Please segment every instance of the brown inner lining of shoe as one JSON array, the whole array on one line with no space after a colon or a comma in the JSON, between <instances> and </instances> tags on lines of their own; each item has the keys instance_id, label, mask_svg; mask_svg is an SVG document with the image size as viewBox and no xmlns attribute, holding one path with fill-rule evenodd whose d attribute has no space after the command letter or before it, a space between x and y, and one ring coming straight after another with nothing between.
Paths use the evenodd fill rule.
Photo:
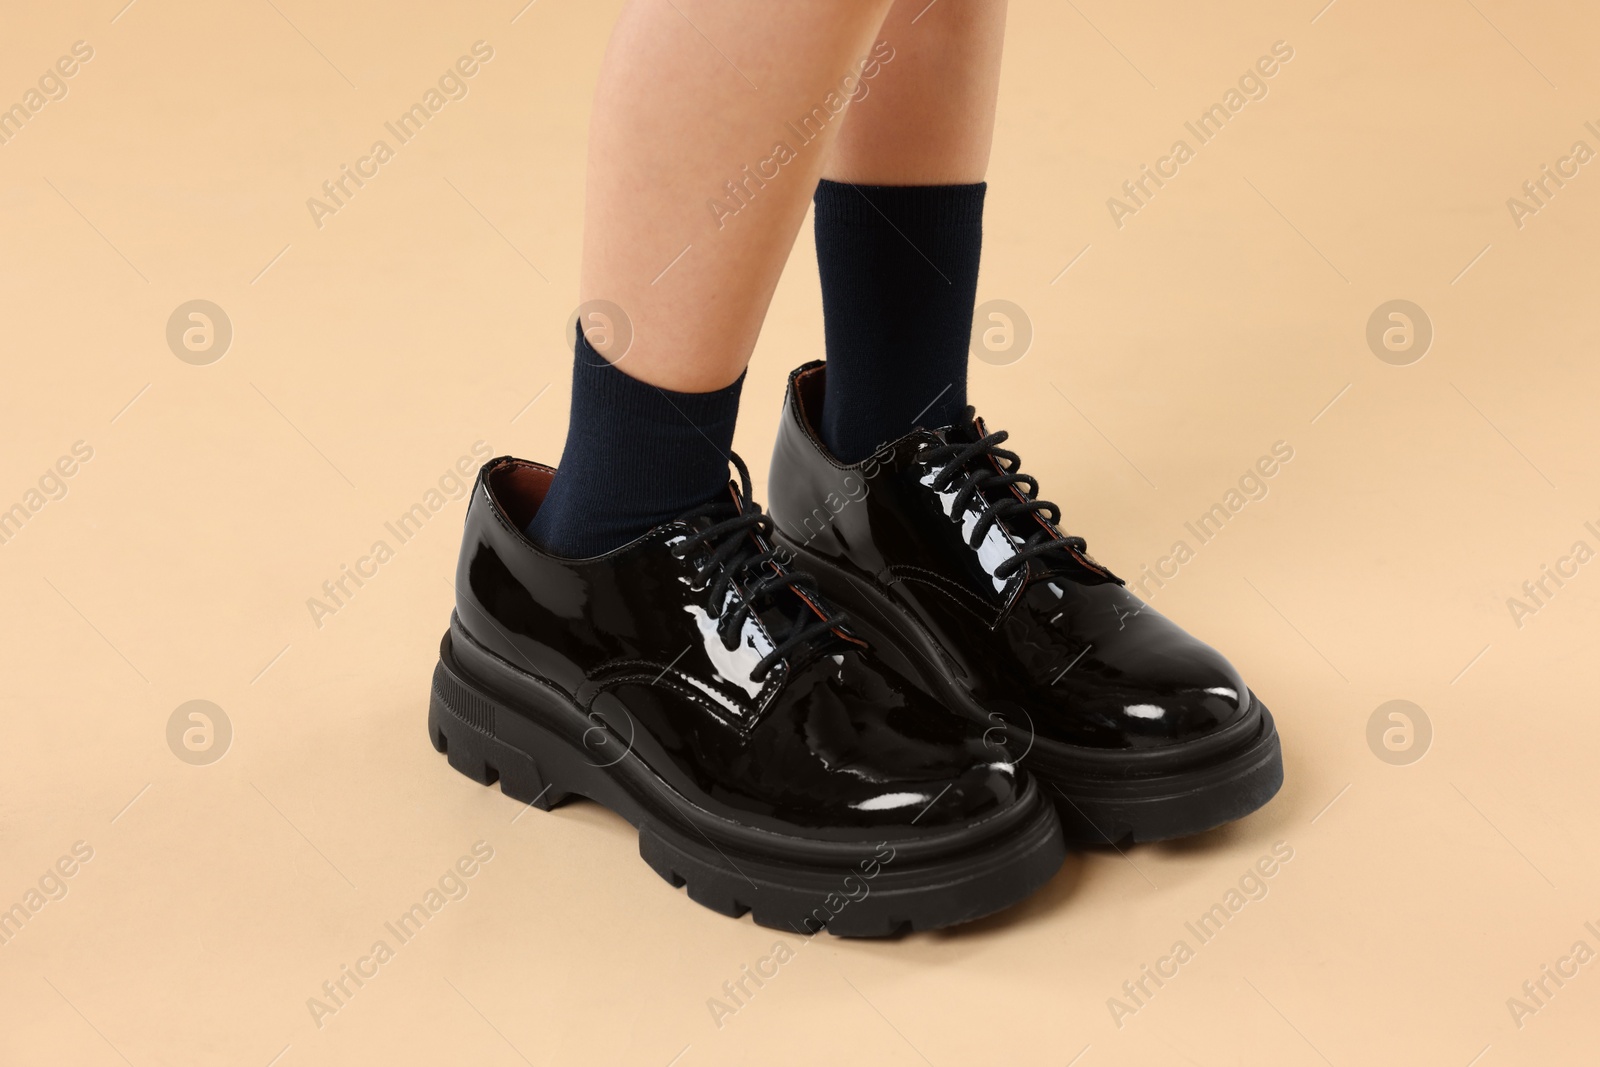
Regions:
<instances>
[{"instance_id":1,"label":"brown inner lining of shoe","mask_svg":"<svg viewBox=\"0 0 1600 1067\"><path fill-rule=\"evenodd\" d=\"M813 434L817 433L817 418L821 413L825 382L825 366L819 366L803 372L796 377L795 382L796 391L802 421Z\"/></svg>"},{"instance_id":2,"label":"brown inner lining of shoe","mask_svg":"<svg viewBox=\"0 0 1600 1067\"><path fill-rule=\"evenodd\" d=\"M556 472L548 468L518 460L512 460L491 470L487 480L491 492L504 513L518 529L525 529L540 507Z\"/></svg>"}]
</instances>

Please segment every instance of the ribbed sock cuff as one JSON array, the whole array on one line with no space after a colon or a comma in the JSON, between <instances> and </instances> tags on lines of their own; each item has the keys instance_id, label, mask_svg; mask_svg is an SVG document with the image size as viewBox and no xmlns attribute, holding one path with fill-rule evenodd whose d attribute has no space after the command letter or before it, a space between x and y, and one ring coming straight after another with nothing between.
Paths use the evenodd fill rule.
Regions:
<instances>
[{"instance_id":1,"label":"ribbed sock cuff","mask_svg":"<svg viewBox=\"0 0 1600 1067\"><path fill-rule=\"evenodd\" d=\"M725 388L703 394L665 390L634 378L603 358L581 335L576 338L569 430L556 477L526 532L550 551L573 558L603 554L720 496L728 481L728 466L744 375Z\"/></svg>"},{"instance_id":2,"label":"ribbed sock cuff","mask_svg":"<svg viewBox=\"0 0 1600 1067\"><path fill-rule=\"evenodd\" d=\"M603 425L623 433L628 425L637 422L674 431L697 427L710 441L706 446L720 449L719 462L726 463L726 453L730 449L745 373L723 389L705 393L689 393L663 389L631 377L619 366L606 361L580 334L575 347L572 416L575 428L582 422L597 427Z\"/></svg>"},{"instance_id":3,"label":"ribbed sock cuff","mask_svg":"<svg viewBox=\"0 0 1600 1067\"><path fill-rule=\"evenodd\" d=\"M924 230L931 228L981 226L987 183L923 186L858 185L821 179L814 195L815 214L819 223L852 226L865 224Z\"/></svg>"}]
</instances>

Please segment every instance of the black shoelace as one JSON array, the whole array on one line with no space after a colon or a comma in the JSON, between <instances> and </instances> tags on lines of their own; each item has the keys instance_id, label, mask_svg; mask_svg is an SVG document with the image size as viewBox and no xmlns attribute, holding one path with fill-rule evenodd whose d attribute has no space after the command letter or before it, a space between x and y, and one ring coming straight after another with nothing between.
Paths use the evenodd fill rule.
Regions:
<instances>
[{"instance_id":1,"label":"black shoelace","mask_svg":"<svg viewBox=\"0 0 1600 1067\"><path fill-rule=\"evenodd\" d=\"M990 529L1004 519L1025 518L1042 513L1052 526L1060 521L1060 508L1052 502L1037 499L1038 483L1032 476L1018 472L1020 460L1016 453L997 447L1009 439L1006 430L988 434L969 444L950 443L925 447L919 454L927 463L940 465L931 486L942 493L959 486L951 511L958 517L976 497L988 502L991 498L979 496L987 491L1000 490L992 494L993 501L978 519L968 543L976 550ZM1087 551L1085 539L1075 536L1055 536L1043 525L1016 547L1014 555L994 568L995 577L1005 580L1030 560L1066 548L1082 553ZM968 406L960 423L971 424L975 418L975 409ZM1024 499L1019 499L1009 491L1014 487L1022 487ZM1000 472L988 461L992 458L999 461Z\"/></svg>"},{"instance_id":2,"label":"black shoelace","mask_svg":"<svg viewBox=\"0 0 1600 1067\"><path fill-rule=\"evenodd\" d=\"M772 542L773 520L751 501L752 487L748 467L736 453L730 456L739 473L742 491L739 504L730 499L683 515L683 520L716 519L713 524L688 536L670 550L681 560L701 544L712 549L710 556L695 570L695 584L707 583L708 610L716 614L734 582L744 576L743 595L738 604L718 618L718 631L731 649L741 626L757 605L786 588L795 591L803 601L815 606L815 621L802 625L803 616L814 614L805 604L786 635L751 669L750 680L760 684L776 664L794 651L843 625L848 617L842 612L830 612L816 590L814 579L804 572L789 570L775 549L761 547Z\"/></svg>"}]
</instances>

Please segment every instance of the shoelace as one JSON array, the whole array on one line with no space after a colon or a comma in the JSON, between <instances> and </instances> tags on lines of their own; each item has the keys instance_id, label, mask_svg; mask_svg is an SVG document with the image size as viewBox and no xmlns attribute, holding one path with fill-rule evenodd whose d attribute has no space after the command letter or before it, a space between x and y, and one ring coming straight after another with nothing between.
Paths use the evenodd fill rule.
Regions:
<instances>
[{"instance_id":1,"label":"shoelace","mask_svg":"<svg viewBox=\"0 0 1600 1067\"><path fill-rule=\"evenodd\" d=\"M1038 483L1032 476L1018 472L1020 458L1013 452L997 447L1009 438L1007 431L996 431L966 445L958 443L926 446L919 455L931 464L941 464L931 485L939 493L960 486L953 503L953 513L959 516L975 497L987 490L1002 490L994 494L997 499L978 519L968 543L976 550L990 529L1002 520L1044 514L1052 525L1060 522L1060 509L1054 503L1037 499ZM1075 536L1055 537L1042 526L1016 547L1015 554L995 567L994 575L1004 581L1030 560L1067 547L1081 553L1087 550L1085 539ZM969 424L975 420L975 408L968 406L961 421ZM1023 487L1024 499L1019 500L1008 491L1015 486ZM999 461L1001 473L988 462L991 457Z\"/></svg>"},{"instance_id":2,"label":"shoelace","mask_svg":"<svg viewBox=\"0 0 1600 1067\"><path fill-rule=\"evenodd\" d=\"M843 625L849 617L843 612L829 612L815 588L815 581L808 573L789 570L773 548L761 549L760 540L770 544L774 521L752 502L751 476L744 461L736 453L730 456L739 473L742 490L739 504L731 499L694 510L681 518L691 521L707 518L720 519L701 531L691 533L670 551L681 560L701 544L713 550L694 575L695 584L706 583L709 610L715 613L738 576L749 575L741 602L718 619L718 629L727 641L759 603L788 587L816 608L816 621L802 626L797 618L786 635L751 669L750 680L760 684L777 663L804 645Z\"/></svg>"}]
</instances>

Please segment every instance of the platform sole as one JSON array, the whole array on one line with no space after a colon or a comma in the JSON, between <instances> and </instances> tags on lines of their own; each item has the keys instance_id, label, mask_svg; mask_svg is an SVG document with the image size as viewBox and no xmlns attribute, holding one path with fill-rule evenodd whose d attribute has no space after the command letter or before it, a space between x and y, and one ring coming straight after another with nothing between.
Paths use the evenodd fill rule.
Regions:
<instances>
[{"instance_id":1,"label":"platform sole","mask_svg":"<svg viewBox=\"0 0 1600 1067\"><path fill-rule=\"evenodd\" d=\"M445 634L433 680L428 716L430 740L452 767L479 784L499 783L503 794L546 812L575 795L591 799L618 814L637 829L640 855L659 876L701 905L733 918L749 913L756 924L806 935L825 930L838 936L878 937L948 926L995 913L1025 898L1055 874L1066 856L1058 815L1031 785L1027 817L1008 820L1003 832L988 838L975 826L972 845L949 855L917 857L917 842L872 844L821 841L728 826L688 802L615 738L598 738L599 727L557 689L473 644L454 629Z\"/></svg>"},{"instance_id":2,"label":"platform sole","mask_svg":"<svg viewBox=\"0 0 1600 1067\"><path fill-rule=\"evenodd\" d=\"M1259 710L1263 728L1251 744L1201 767L1152 776L1117 779L1050 769L1040 760L1028 761L1029 769L1056 793L1067 840L1080 844L1123 844L1166 840L1199 834L1242 818L1263 807L1279 790L1284 780L1280 744L1272 716L1263 705Z\"/></svg>"}]
</instances>

